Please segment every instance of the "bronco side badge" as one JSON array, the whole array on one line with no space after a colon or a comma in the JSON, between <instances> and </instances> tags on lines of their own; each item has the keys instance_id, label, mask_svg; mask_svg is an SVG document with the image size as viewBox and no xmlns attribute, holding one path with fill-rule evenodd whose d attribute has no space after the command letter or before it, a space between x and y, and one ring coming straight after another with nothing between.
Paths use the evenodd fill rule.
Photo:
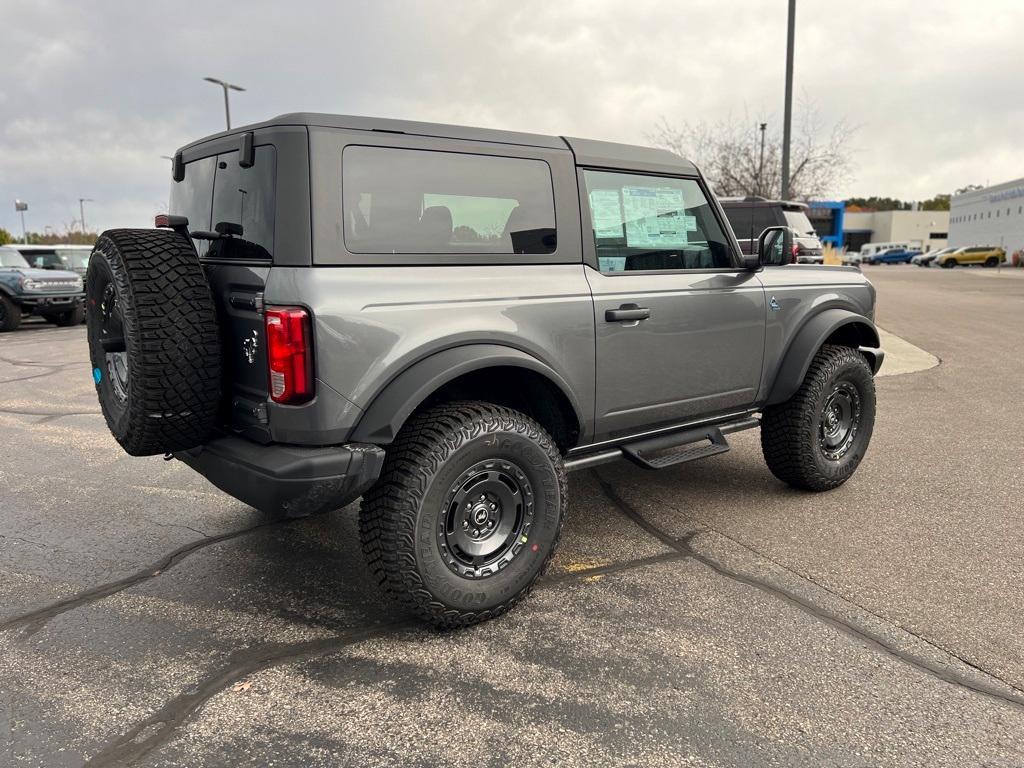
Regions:
<instances>
[{"instance_id":1,"label":"bronco side badge","mask_svg":"<svg viewBox=\"0 0 1024 768\"><path fill-rule=\"evenodd\" d=\"M781 305L773 295L770 299L769 304L771 311L778 311L781 309Z\"/></svg>"}]
</instances>

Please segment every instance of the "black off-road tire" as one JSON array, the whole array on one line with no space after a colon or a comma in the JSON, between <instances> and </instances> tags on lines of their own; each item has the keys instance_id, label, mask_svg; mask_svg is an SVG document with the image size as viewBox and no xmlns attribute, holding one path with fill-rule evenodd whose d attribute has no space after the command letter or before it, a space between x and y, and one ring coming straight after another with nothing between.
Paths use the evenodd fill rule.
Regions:
<instances>
[{"instance_id":1,"label":"black off-road tire","mask_svg":"<svg viewBox=\"0 0 1024 768\"><path fill-rule=\"evenodd\" d=\"M359 523L361 543L368 565L385 592L403 608L437 628L454 628L473 624L501 615L525 597L547 566L559 538L567 502L566 475L559 450L547 432L531 418L511 409L478 402L455 402L432 407L411 416L388 451L380 480L363 497ZM531 523L521 536L509 536L508 562L486 574L468 575L445 531L448 524L462 509L460 490L468 482L476 499L471 472L482 466L518 472L523 480L520 508Z\"/></svg>"},{"instance_id":2,"label":"black off-road tire","mask_svg":"<svg viewBox=\"0 0 1024 768\"><path fill-rule=\"evenodd\" d=\"M871 370L865 359L857 350L845 346L824 345L815 356L800 388L788 402L766 408L762 414L761 439L763 455L770 470L779 479L793 487L813 491L826 491L840 486L853 474L867 450L873 429L876 405L875 388ZM859 399L859 420L849 446L838 460L826 455L822 430L825 406L833 392L842 387L845 392L851 386Z\"/></svg>"},{"instance_id":3,"label":"black off-road tire","mask_svg":"<svg viewBox=\"0 0 1024 768\"><path fill-rule=\"evenodd\" d=\"M63 312L46 316L46 320L55 324L60 327L68 327L78 325L82 323L85 317L85 307L80 304L73 309Z\"/></svg>"},{"instance_id":4,"label":"black off-road tire","mask_svg":"<svg viewBox=\"0 0 1024 768\"><path fill-rule=\"evenodd\" d=\"M88 266L86 308L90 357L101 410L112 433L128 454L142 456L185 450L204 443L216 425L221 396L221 356L215 309L210 289L191 242L171 230L107 230L98 239ZM123 329L123 354L105 347Z\"/></svg>"},{"instance_id":5,"label":"black off-road tire","mask_svg":"<svg viewBox=\"0 0 1024 768\"><path fill-rule=\"evenodd\" d=\"M5 332L17 330L21 324L22 314L20 307L2 293L0 293L0 332Z\"/></svg>"}]
</instances>

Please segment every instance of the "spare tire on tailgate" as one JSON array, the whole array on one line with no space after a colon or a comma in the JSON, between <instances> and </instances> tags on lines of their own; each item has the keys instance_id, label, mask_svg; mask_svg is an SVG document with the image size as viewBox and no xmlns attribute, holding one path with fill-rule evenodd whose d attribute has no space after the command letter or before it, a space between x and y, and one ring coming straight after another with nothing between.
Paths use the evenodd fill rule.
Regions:
<instances>
[{"instance_id":1,"label":"spare tire on tailgate","mask_svg":"<svg viewBox=\"0 0 1024 768\"><path fill-rule=\"evenodd\" d=\"M93 376L102 411L111 432L128 454L139 456L167 453L192 448L206 441L216 424L221 392L220 346L215 309L210 289L192 244L185 236L167 229L119 229L105 231L98 239L88 265L86 306L89 348Z\"/></svg>"}]
</instances>

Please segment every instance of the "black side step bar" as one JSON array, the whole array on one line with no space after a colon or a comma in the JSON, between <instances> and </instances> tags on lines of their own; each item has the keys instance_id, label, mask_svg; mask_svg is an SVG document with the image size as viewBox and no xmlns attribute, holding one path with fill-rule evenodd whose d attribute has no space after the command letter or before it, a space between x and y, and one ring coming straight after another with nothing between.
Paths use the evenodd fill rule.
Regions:
<instances>
[{"instance_id":1,"label":"black side step bar","mask_svg":"<svg viewBox=\"0 0 1024 768\"><path fill-rule=\"evenodd\" d=\"M724 453L730 448L724 435L760 426L760 420L751 417L732 422L674 432L620 446L569 460L564 464L567 471L583 469L625 458L646 469L655 470Z\"/></svg>"},{"instance_id":2,"label":"black side step bar","mask_svg":"<svg viewBox=\"0 0 1024 768\"><path fill-rule=\"evenodd\" d=\"M642 468L655 470L727 452L730 446L719 428L710 428L677 433L623 446L622 451L628 459Z\"/></svg>"}]
</instances>

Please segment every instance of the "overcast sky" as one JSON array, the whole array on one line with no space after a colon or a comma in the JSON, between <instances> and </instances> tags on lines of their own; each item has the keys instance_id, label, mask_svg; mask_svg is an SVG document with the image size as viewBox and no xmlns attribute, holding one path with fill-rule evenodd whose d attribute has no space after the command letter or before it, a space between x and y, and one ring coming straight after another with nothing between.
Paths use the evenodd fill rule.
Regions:
<instances>
[{"instance_id":1,"label":"overcast sky","mask_svg":"<svg viewBox=\"0 0 1024 768\"><path fill-rule=\"evenodd\" d=\"M787 0L478 0L263 2L77 2L0 0L3 29L0 76L0 226L20 234L14 198L29 201L28 229L62 228L78 217L78 197L90 197L85 216L91 228L149 225L170 186L168 156L180 145L224 128L220 88L202 81L206 74L228 79L249 89L232 95L232 118L236 125L291 111L319 111L437 121L642 143L657 119L714 121L731 114L781 124ZM854 175L833 191L837 197L877 194L918 200L971 183L999 182L1024 175L1024 0L858 0L798 0L795 90L814 100L827 119L845 117L859 127L854 143Z\"/></svg>"}]
</instances>

